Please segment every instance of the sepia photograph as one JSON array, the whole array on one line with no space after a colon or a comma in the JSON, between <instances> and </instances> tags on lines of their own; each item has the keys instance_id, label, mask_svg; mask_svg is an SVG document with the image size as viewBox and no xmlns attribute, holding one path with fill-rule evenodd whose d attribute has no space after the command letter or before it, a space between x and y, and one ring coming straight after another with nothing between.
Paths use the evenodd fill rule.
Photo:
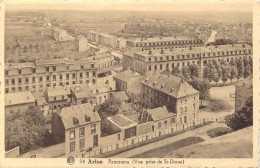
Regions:
<instances>
[{"instance_id":1,"label":"sepia photograph","mask_svg":"<svg viewBox=\"0 0 260 168\"><path fill-rule=\"evenodd\" d=\"M2 85L4 93L4 138L5 158L147 158L183 158L218 159L253 158L253 131L253 5L250 1L232 2L177 3L167 2L154 5L148 2L140 3L115 3L67 4L57 3L47 4L25 3L21 4L9 3L5 4L4 33L4 81Z\"/></svg>"}]
</instances>

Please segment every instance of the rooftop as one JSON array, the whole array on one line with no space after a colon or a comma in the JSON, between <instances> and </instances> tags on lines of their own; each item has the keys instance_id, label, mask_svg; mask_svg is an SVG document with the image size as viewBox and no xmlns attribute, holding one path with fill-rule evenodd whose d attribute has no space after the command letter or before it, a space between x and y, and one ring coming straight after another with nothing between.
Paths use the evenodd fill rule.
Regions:
<instances>
[{"instance_id":1,"label":"rooftop","mask_svg":"<svg viewBox=\"0 0 260 168\"><path fill-rule=\"evenodd\" d=\"M126 70L122 72L121 72L114 76L114 78L116 78L122 81L126 82L130 81L133 77L139 77L137 78L142 77L140 74L129 69L127 70Z\"/></svg>"},{"instance_id":2,"label":"rooftop","mask_svg":"<svg viewBox=\"0 0 260 168\"><path fill-rule=\"evenodd\" d=\"M5 63L5 69L13 69L28 68L34 68L35 67L35 63L33 62L27 62L25 63Z\"/></svg>"},{"instance_id":3,"label":"rooftop","mask_svg":"<svg viewBox=\"0 0 260 168\"><path fill-rule=\"evenodd\" d=\"M164 93L171 96L175 98L185 97L185 96L199 93L200 92L196 90L183 79L179 77L171 75L163 75L159 73L149 74L143 81L142 79L141 83L149 87Z\"/></svg>"},{"instance_id":4,"label":"rooftop","mask_svg":"<svg viewBox=\"0 0 260 168\"><path fill-rule=\"evenodd\" d=\"M119 91L121 92L112 92L112 94L114 97L116 99L120 101L125 101L129 100L129 98L124 91Z\"/></svg>"},{"instance_id":5,"label":"rooftop","mask_svg":"<svg viewBox=\"0 0 260 168\"><path fill-rule=\"evenodd\" d=\"M69 89L66 87L60 86L57 86L53 87L48 87L46 90L48 94L49 97L68 95L71 94Z\"/></svg>"},{"instance_id":6,"label":"rooftop","mask_svg":"<svg viewBox=\"0 0 260 168\"><path fill-rule=\"evenodd\" d=\"M4 97L5 97L5 106L17 105L21 104L30 103L34 103L35 101L35 99L32 93L30 92L18 92L16 93L6 93Z\"/></svg>"},{"instance_id":7,"label":"rooftop","mask_svg":"<svg viewBox=\"0 0 260 168\"><path fill-rule=\"evenodd\" d=\"M152 121L157 121L171 117L176 116L177 115L173 113L169 113L166 107L164 105L163 107L159 107L154 109L147 109L146 111L150 114L152 119L154 120Z\"/></svg>"},{"instance_id":8,"label":"rooftop","mask_svg":"<svg viewBox=\"0 0 260 168\"><path fill-rule=\"evenodd\" d=\"M59 114L62 120L65 129L68 129L76 127L90 123L93 123L101 120L99 116L98 112L94 111L94 107L91 105L87 103L83 104L82 104L64 108L61 110L60 114ZM77 123L74 122L75 119L79 122Z\"/></svg>"},{"instance_id":9,"label":"rooftop","mask_svg":"<svg viewBox=\"0 0 260 168\"><path fill-rule=\"evenodd\" d=\"M121 129L125 129L136 126L138 124L127 117L121 114L118 114L107 118L110 122L114 124Z\"/></svg>"},{"instance_id":10,"label":"rooftop","mask_svg":"<svg viewBox=\"0 0 260 168\"><path fill-rule=\"evenodd\" d=\"M163 55L161 56L170 55L168 56L181 54L196 53L200 53L224 51L230 50L230 51L246 49L251 49L253 48L249 45L245 45L245 47L242 46L242 44L236 44L232 45L221 45L217 46L217 48L214 46L210 46L206 47L206 46L201 47L183 48L165 49L163 49L163 53L161 49L147 50L136 52L136 54L146 57L157 56Z\"/></svg>"}]
</instances>

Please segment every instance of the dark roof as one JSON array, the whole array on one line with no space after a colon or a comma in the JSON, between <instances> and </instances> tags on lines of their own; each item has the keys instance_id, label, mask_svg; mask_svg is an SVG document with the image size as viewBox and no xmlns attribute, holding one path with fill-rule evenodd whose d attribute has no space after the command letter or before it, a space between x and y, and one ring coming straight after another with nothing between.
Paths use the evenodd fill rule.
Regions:
<instances>
[{"instance_id":1,"label":"dark roof","mask_svg":"<svg viewBox=\"0 0 260 168\"><path fill-rule=\"evenodd\" d=\"M160 107L153 109L147 109L146 111L150 114L152 119L154 120L152 121L157 121L168 118L175 116L177 115L173 113L169 113L166 107L164 106L165 107Z\"/></svg>"},{"instance_id":2,"label":"dark roof","mask_svg":"<svg viewBox=\"0 0 260 168\"><path fill-rule=\"evenodd\" d=\"M141 81L141 83L147 86L164 93L171 96L175 98L186 97L184 96L195 94L200 92L196 90L183 79L179 77L171 75L163 75L159 73L153 73L155 74L151 74Z\"/></svg>"},{"instance_id":3,"label":"dark roof","mask_svg":"<svg viewBox=\"0 0 260 168\"><path fill-rule=\"evenodd\" d=\"M74 128L74 127L87 124L88 123L93 123L101 120L99 116L98 112L94 112L94 107L91 105L87 103L86 104L82 104L69 107L63 108L59 114L62 120L63 124L66 130L67 129ZM77 121L78 119L78 124L75 125L73 121L73 119L74 117ZM86 121L85 116L86 116L90 117L90 121Z\"/></svg>"}]
</instances>

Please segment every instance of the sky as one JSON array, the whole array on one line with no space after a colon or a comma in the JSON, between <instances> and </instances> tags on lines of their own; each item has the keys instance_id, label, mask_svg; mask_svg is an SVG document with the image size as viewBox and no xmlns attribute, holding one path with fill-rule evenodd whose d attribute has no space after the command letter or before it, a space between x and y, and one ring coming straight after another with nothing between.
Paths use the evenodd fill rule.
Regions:
<instances>
[{"instance_id":1,"label":"sky","mask_svg":"<svg viewBox=\"0 0 260 168\"><path fill-rule=\"evenodd\" d=\"M186 0L129 0L87 0L83 1L75 0L31 0L6 0L6 10L27 10L31 9L35 10L40 9L55 9L66 10L70 9L77 10L127 10L150 11L181 11L185 10L192 11L217 11L215 12L224 11L253 11L253 1L239 0L224 0L226 1L220 0L194 0L190 1ZM38 4L41 3L41 5Z\"/></svg>"}]
</instances>

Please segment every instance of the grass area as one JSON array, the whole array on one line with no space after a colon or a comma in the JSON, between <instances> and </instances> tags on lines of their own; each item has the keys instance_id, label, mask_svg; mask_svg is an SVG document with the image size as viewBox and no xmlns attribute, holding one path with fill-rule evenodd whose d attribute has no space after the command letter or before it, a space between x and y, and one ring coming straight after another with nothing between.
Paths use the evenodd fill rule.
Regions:
<instances>
[{"instance_id":1,"label":"grass area","mask_svg":"<svg viewBox=\"0 0 260 168\"><path fill-rule=\"evenodd\" d=\"M130 150L143 146L148 144L162 140L170 137L175 136L182 133L198 128L212 123L213 122L206 122L204 123L190 127L184 130L180 130L175 132L163 135L160 136L155 138L151 139L138 143L134 144L130 146L113 151L103 154L95 157L100 158L108 158Z\"/></svg>"},{"instance_id":2,"label":"grass area","mask_svg":"<svg viewBox=\"0 0 260 168\"><path fill-rule=\"evenodd\" d=\"M212 137L210 138L214 138L218 136L219 136L232 132L232 129L227 127L216 127L218 128L211 129L207 131L208 136Z\"/></svg>"},{"instance_id":3,"label":"grass area","mask_svg":"<svg viewBox=\"0 0 260 168\"><path fill-rule=\"evenodd\" d=\"M253 156L253 128L252 126L236 131L234 131L230 133L207 140L203 142L188 146L175 150L171 151L166 154L165 158L252 158Z\"/></svg>"},{"instance_id":4,"label":"grass area","mask_svg":"<svg viewBox=\"0 0 260 168\"><path fill-rule=\"evenodd\" d=\"M232 106L228 104L225 100L219 99L210 99L208 103L207 109L208 109L213 112L227 111L228 110L232 109Z\"/></svg>"},{"instance_id":5,"label":"grass area","mask_svg":"<svg viewBox=\"0 0 260 168\"><path fill-rule=\"evenodd\" d=\"M198 137L187 137L189 138L182 139L180 140L169 144L158 148L147 151L143 153L132 156L132 158L156 158L163 157L163 154L166 154L170 152L168 151L172 151L181 148L204 141L202 138Z\"/></svg>"}]
</instances>

